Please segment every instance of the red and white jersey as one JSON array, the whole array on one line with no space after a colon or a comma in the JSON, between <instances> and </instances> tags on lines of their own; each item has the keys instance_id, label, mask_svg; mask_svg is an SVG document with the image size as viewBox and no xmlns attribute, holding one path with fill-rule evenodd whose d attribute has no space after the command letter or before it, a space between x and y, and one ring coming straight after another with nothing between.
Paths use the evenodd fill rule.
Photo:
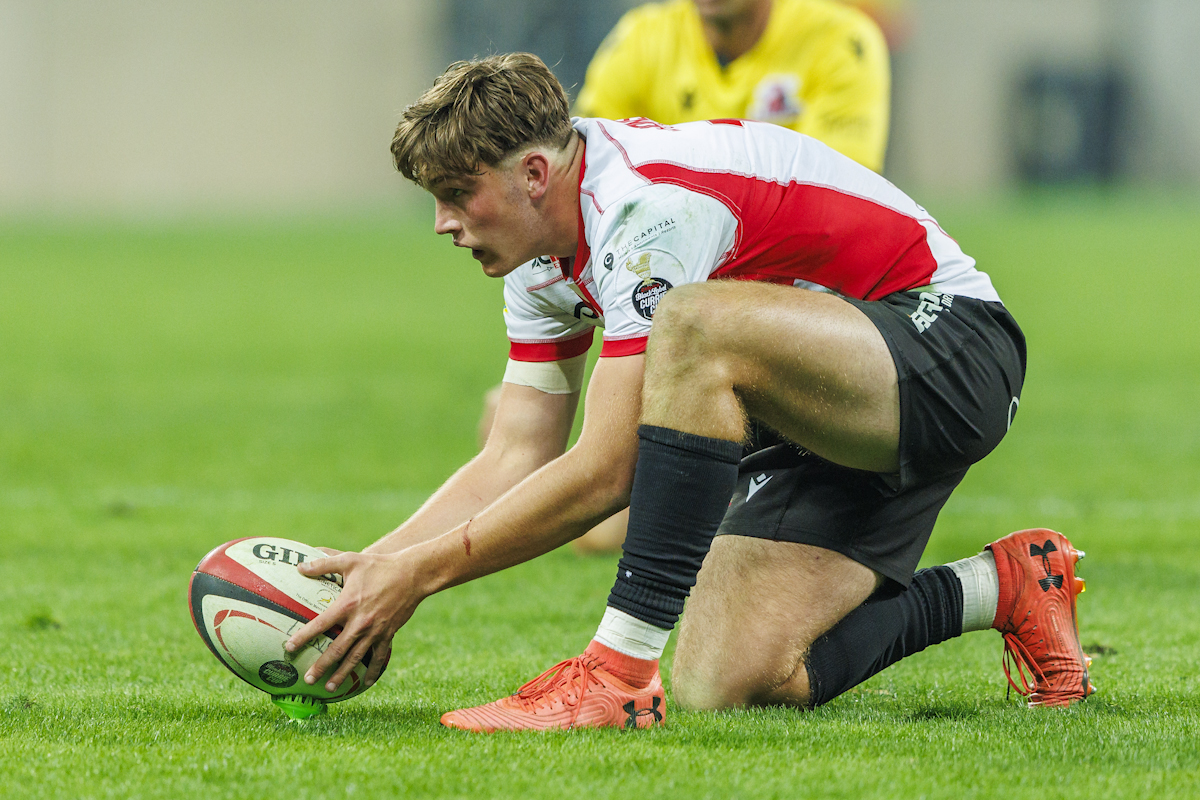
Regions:
<instances>
[{"instance_id":1,"label":"red and white jersey","mask_svg":"<svg viewBox=\"0 0 1200 800\"><path fill-rule=\"evenodd\" d=\"M919 289L994 301L1000 300L989 279L924 209L882 177L814 139L775 125L739 120L717 120L666 126L644 119L619 121L575 118L573 125L586 141L580 185L580 238L573 259L538 258L505 277L506 319L513 361L553 361L578 356L589 348L595 326L605 328L602 356L632 355L644 351L658 299L673 286L716 278L767 281L873 301L895 292Z\"/></svg>"}]
</instances>

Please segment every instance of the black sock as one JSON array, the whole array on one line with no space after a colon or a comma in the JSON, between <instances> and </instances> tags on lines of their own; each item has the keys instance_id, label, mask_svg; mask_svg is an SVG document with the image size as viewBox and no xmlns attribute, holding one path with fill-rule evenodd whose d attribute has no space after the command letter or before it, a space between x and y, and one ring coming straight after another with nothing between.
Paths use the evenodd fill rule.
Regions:
<instances>
[{"instance_id":1,"label":"black sock","mask_svg":"<svg viewBox=\"0 0 1200 800\"><path fill-rule=\"evenodd\" d=\"M810 708L822 705L894 663L927 647L961 635L963 607L962 585L953 570L944 565L917 571L908 589L896 595L870 598L813 643L806 661L810 686Z\"/></svg>"},{"instance_id":2,"label":"black sock","mask_svg":"<svg viewBox=\"0 0 1200 800\"><path fill-rule=\"evenodd\" d=\"M695 435L661 427L643 425L639 427L639 453L632 493L628 530L616 580L607 604L643 621L668 630L676 623L715 533L724 516L736 484L742 447L739 443Z\"/></svg>"}]
</instances>

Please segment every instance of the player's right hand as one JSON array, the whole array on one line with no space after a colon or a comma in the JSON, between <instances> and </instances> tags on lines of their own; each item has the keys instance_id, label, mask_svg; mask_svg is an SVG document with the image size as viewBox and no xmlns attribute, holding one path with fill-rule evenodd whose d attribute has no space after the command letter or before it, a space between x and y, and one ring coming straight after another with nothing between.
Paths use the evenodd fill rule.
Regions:
<instances>
[{"instance_id":1,"label":"player's right hand","mask_svg":"<svg viewBox=\"0 0 1200 800\"><path fill-rule=\"evenodd\" d=\"M316 636L338 625L341 630L328 648L305 674L304 681L312 686L336 664L337 669L326 683L326 691L335 691L355 667L370 651L372 658L365 680L367 686L372 686L390 657L392 639L399 628L407 622L424 596L412 579L413 572L402 553L378 554L343 552L329 557L303 562L296 569L310 577L328 574L341 574L344 584L341 593L327 609L295 633L285 645L288 652L295 652Z\"/></svg>"}]
</instances>

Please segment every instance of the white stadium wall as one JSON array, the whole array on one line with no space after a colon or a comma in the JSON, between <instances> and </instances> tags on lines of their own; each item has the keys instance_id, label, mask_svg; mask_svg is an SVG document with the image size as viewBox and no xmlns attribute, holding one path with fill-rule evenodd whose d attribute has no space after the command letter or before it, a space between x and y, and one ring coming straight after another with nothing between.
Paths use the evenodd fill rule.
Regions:
<instances>
[{"instance_id":1,"label":"white stadium wall","mask_svg":"<svg viewBox=\"0 0 1200 800\"><path fill-rule=\"evenodd\" d=\"M441 70L443 44L438 4L421 0L273 0L187 0L0 0L0 210L72 209L147 212L201 209L308 209L380 203L403 192L403 182L390 168L388 145L399 112Z\"/></svg>"},{"instance_id":2,"label":"white stadium wall","mask_svg":"<svg viewBox=\"0 0 1200 800\"><path fill-rule=\"evenodd\" d=\"M232 0L0 0L0 213L69 209L148 213L214 209L310 210L375 205L410 194L389 166L387 145L399 111L444 67L449 25L437 0L257 0L251 4ZM925 191L968 192L1001 190L1015 181L1009 120L1016 81L1032 63L1083 69L1115 63L1128 75L1138 124L1127 164L1133 178L1200 185L1200 3L1195 0L911 0L912 32L897 62L893 141L888 170L901 185Z\"/></svg>"}]
</instances>

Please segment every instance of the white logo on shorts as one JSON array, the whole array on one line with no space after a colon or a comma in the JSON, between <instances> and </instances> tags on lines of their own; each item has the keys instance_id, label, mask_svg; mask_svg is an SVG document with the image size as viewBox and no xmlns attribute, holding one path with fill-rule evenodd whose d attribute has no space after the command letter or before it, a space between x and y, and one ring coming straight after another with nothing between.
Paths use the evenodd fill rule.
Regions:
<instances>
[{"instance_id":1,"label":"white logo on shorts","mask_svg":"<svg viewBox=\"0 0 1200 800\"><path fill-rule=\"evenodd\" d=\"M918 331L924 333L937 319L939 313L952 306L954 295L930 292L920 292L920 303L917 310L912 313L910 317Z\"/></svg>"},{"instance_id":2,"label":"white logo on shorts","mask_svg":"<svg viewBox=\"0 0 1200 800\"><path fill-rule=\"evenodd\" d=\"M755 493L771 479L774 475L768 475L764 473L756 477L751 478L750 484L748 488L747 497L747 503L752 498Z\"/></svg>"},{"instance_id":3,"label":"white logo on shorts","mask_svg":"<svg viewBox=\"0 0 1200 800\"><path fill-rule=\"evenodd\" d=\"M1008 420L1007 429L1010 429L1019 405L1019 398L1013 397L1010 403L1008 414Z\"/></svg>"}]
</instances>

